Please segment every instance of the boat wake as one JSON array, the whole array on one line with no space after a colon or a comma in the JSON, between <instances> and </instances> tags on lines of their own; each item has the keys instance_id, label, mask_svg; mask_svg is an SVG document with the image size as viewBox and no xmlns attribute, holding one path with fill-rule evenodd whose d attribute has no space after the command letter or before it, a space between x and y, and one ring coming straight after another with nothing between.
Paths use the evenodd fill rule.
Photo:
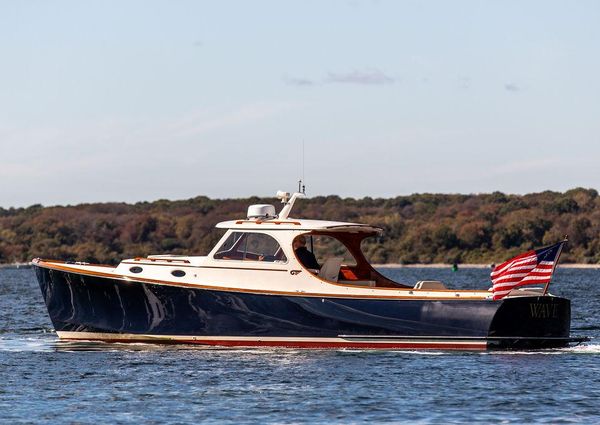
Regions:
<instances>
[{"instance_id":1,"label":"boat wake","mask_svg":"<svg viewBox=\"0 0 600 425\"><path fill-rule=\"evenodd\" d=\"M487 351L478 352L468 351L444 351L422 350L363 350L351 349L339 350L337 351L350 354L355 353L387 353L415 355L440 356L473 355L499 356L514 355L519 355L523 356L530 355L559 355L574 354L579 355L588 354L595 355L600 354L600 343L585 343L575 346L562 348L529 350L509 350Z\"/></svg>"},{"instance_id":2,"label":"boat wake","mask_svg":"<svg viewBox=\"0 0 600 425\"><path fill-rule=\"evenodd\" d=\"M520 355L600 355L600 342L590 342L566 348L531 350L470 352L460 351L426 350L405 350L333 349L320 349L312 350L278 347L227 347L192 345L171 345L144 343L111 343L95 341L68 341L60 340L50 334L27 335L11 334L0 335L0 352L41 352L64 351L128 351L151 352L209 351L244 353L249 353L257 355L272 355L276 353L296 354L319 353L334 353L338 355L375 355L390 354L432 356L480 355L495 356Z\"/></svg>"},{"instance_id":3,"label":"boat wake","mask_svg":"<svg viewBox=\"0 0 600 425\"><path fill-rule=\"evenodd\" d=\"M47 352L54 351L52 346L55 340L54 338L31 337L8 335L4 334L0 339L0 352Z\"/></svg>"},{"instance_id":4,"label":"boat wake","mask_svg":"<svg viewBox=\"0 0 600 425\"><path fill-rule=\"evenodd\" d=\"M512 351L494 351L479 353L486 355L554 355L577 354L600 354L600 343L585 343L575 346L551 349Z\"/></svg>"},{"instance_id":5,"label":"boat wake","mask_svg":"<svg viewBox=\"0 0 600 425\"><path fill-rule=\"evenodd\" d=\"M570 347L563 349L563 351L568 352L574 353L589 354L600 354L600 343L590 343L588 344L582 344L574 347Z\"/></svg>"}]
</instances>

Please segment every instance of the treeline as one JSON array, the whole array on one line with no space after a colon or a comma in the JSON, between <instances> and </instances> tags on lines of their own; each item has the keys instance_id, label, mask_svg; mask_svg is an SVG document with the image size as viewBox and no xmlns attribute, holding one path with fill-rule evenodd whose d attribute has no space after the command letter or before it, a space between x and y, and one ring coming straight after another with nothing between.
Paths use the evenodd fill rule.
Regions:
<instances>
[{"instance_id":1,"label":"treeline","mask_svg":"<svg viewBox=\"0 0 600 425\"><path fill-rule=\"evenodd\" d=\"M508 195L498 192L477 195L419 194L389 198L342 199L337 196L318 197L297 201L291 216L367 223L383 227L385 231L383 236L365 241L364 249L371 261L378 263L497 263L522 251L560 241L565 234L569 234L569 243L563 253L562 262L600 263L600 199L596 190L578 188L562 193L549 191L525 195ZM201 196L189 200L144 202L134 204L104 203L49 207L34 205L27 208L0 209L0 263L25 262L37 257L107 263L116 263L122 258L161 253L200 255L207 254L224 232L213 227L217 222L244 217L249 203L276 203L276 199L260 198L217 200Z\"/></svg>"}]
</instances>

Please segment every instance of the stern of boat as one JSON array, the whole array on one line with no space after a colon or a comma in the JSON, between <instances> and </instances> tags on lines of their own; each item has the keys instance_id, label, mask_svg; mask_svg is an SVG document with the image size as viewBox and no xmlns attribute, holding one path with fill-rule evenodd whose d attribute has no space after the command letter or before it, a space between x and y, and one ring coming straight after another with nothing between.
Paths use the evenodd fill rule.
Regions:
<instances>
[{"instance_id":1,"label":"stern of boat","mask_svg":"<svg viewBox=\"0 0 600 425\"><path fill-rule=\"evenodd\" d=\"M495 314L490 326L488 336L488 344L490 349L530 349L563 347L574 341L570 336L570 329L571 315L570 300L560 297L545 295L547 296L525 296L504 298Z\"/></svg>"}]
</instances>

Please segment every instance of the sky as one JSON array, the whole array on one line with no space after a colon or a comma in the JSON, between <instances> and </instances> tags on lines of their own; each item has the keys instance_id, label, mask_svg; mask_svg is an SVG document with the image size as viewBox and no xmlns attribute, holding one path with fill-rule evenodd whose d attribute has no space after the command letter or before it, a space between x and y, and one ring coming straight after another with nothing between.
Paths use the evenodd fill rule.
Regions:
<instances>
[{"instance_id":1,"label":"sky","mask_svg":"<svg viewBox=\"0 0 600 425\"><path fill-rule=\"evenodd\" d=\"M130 202L189 198L201 195L220 198L274 195L277 190L294 191L303 175L309 196L335 194L345 197L387 197L417 193L477 193L499 191L514 194L600 185L600 1L323 1L64 1L2 0L0 10L0 207L118 201Z\"/></svg>"}]
</instances>

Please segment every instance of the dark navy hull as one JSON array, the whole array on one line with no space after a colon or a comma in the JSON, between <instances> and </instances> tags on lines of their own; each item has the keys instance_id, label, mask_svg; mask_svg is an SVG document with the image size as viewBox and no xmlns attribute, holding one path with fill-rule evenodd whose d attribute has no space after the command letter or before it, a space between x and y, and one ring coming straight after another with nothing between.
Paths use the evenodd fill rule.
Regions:
<instances>
[{"instance_id":1,"label":"dark navy hull","mask_svg":"<svg viewBox=\"0 0 600 425\"><path fill-rule=\"evenodd\" d=\"M137 282L85 275L35 266L36 274L53 324L59 335L86 335L86 339L123 340L148 340L149 335L157 342L191 342L219 345L273 345L319 347L332 346L382 348L450 348L461 349L558 347L568 344L570 329L570 301L556 297L519 297L502 301L478 300L435 300L373 299L275 295L205 289Z\"/></svg>"}]
</instances>

